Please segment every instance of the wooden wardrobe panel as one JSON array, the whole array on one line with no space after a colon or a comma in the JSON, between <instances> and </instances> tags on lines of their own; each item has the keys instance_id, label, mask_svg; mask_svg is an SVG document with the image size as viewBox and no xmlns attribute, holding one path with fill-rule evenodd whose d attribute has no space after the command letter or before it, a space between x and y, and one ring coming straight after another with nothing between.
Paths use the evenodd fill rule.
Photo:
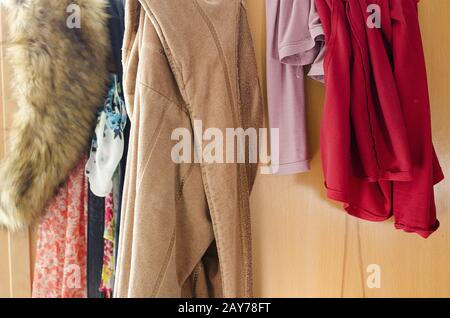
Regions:
<instances>
[{"instance_id":1,"label":"wooden wardrobe panel","mask_svg":"<svg viewBox=\"0 0 450 318\"><path fill-rule=\"evenodd\" d=\"M0 298L7 297L10 295L9 263L8 233L5 231L0 230ZM3 68L4 46L0 45L0 112L0 159L4 154L4 111L3 111L6 98L5 97L4 93ZM3 31L3 18L1 8L0 9L0 44L4 42Z\"/></svg>"},{"instance_id":2,"label":"wooden wardrobe panel","mask_svg":"<svg viewBox=\"0 0 450 318\"><path fill-rule=\"evenodd\" d=\"M319 132L324 92L322 84L307 80L307 106L312 165L311 172L295 176L259 176L252 197L253 236L254 241L255 290L256 296L285 297L397 297L424 296L450 297L450 182L445 181L436 187L436 199L441 227L439 231L426 240L412 234L407 234L394 229L392 222L374 223L358 220L345 214L339 204L332 202L325 197L319 154ZM450 61L450 44L447 40L450 33L450 2L443 0L420 2L420 14L429 78L435 146L446 174L449 175L450 157L450 126L448 122L450 115ZM265 74L265 32L263 24L265 11L263 0L248 0L250 22L254 36L258 62L263 77ZM368 267L373 264L380 266L381 288L368 288L367 281L369 276Z\"/></svg>"},{"instance_id":3,"label":"wooden wardrobe panel","mask_svg":"<svg viewBox=\"0 0 450 318\"><path fill-rule=\"evenodd\" d=\"M8 232L0 230L0 298L10 297L10 279L9 267L8 236Z\"/></svg>"},{"instance_id":4,"label":"wooden wardrobe panel","mask_svg":"<svg viewBox=\"0 0 450 318\"><path fill-rule=\"evenodd\" d=\"M310 134L313 155L312 166L312 173L290 176L258 176L252 197L252 206L254 254L255 295L265 297L341 297L343 271L346 218L344 214L340 213L337 205L325 199L318 148L319 139L318 126L320 121L323 98L323 87L317 83L309 83L308 98L310 106L317 111L309 112ZM262 83L265 83L265 1L255 0L247 0L249 19L253 34Z\"/></svg>"},{"instance_id":5,"label":"wooden wardrobe panel","mask_svg":"<svg viewBox=\"0 0 450 318\"><path fill-rule=\"evenodd\" d=\"M16 233L11 233L0 230L0 297L29 297L31 293L30 263L29 234L27 230ZM1 77L0 86L0 117L1 121L0 128L0 156L4 157L7 134L10 127L15 107L14 101L12 97L10 84L11 76L11 70L5 58L7 33L6 14L5 10L0 7L0 44L0 73Z\"/></svg>"}]
</instances>

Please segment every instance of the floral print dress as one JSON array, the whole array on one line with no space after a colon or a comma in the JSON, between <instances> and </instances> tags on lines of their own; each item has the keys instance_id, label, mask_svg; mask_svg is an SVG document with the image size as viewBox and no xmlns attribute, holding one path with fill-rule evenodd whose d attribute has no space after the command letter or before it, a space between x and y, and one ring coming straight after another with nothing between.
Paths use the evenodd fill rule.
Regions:
<instances>
[{"instance_id":1,"label":"floral print dress","mask_svg":"<svg viewBox=\"0 0 450 318\"><path fill-rule=\"evenodd\" d=\"M32 298L87 298L86 262L87 248L87 192L88 188L84 170L87 158L84 157L70 175L65 184L60 187L56 196L48 206L37 230L37 250L34 273Z\"/></svg>"},{"instance_id":2,"label":"floral print dress","mask_svg":"<svg viewBox=\"0 0 450 318\"><path fill-rule=\"evenodd\" d=\"M115 230L116 216L118 205L118 200L119 174L119 168L115 174L113 180L113 190L105 199L105 218L104 241L104 249L102 273L102 278L100 287L100 291L104 294L105 298L111 298L113 293L115 266L116 262L115 261Z\"/></svg>"}]
</instances>

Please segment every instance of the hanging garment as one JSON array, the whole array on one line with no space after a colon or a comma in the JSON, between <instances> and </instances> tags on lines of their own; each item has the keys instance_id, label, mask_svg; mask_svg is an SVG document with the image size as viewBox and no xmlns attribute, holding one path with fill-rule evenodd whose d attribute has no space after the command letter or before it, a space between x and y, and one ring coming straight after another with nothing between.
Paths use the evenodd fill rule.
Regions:
<instances>
[{"instance_id":1,"label":"hanging garment","mask_svg":"<svg viewBox=\"0 0 450 318\"><path fill-rule=\"evenodd\" d=\"M100 198L96 196L89 190L88 207L88 217L87 264L88 298L103 298L104 294L98 289L101 285L103 264L104 247L105 215L104 217L105 209L105 198Z\"/></svg>"},{"instance_id":2,"label":"hanging garment","mask_svg":"<svg viewBox=\"0 0 450 318\"><path fill-rule=\"evenodd\" d=\"M125 5L125 0L109 0L109 5L108 10L110 17L108 26L110 35L113 55L114 64L116 68L119 84L122 82L123 69L122 71L122 46L124 34L125 26L125 13L124 9Z\"/></svg>"},{"instance_id":3,"label":"hanging garment","mask_svg":"<svg viewBox=\"0 0 450 318\"><path fill-rule=\"evenodd\" d=\"M89 223L88 242L89 246L88 251L88 290L89 298L101 298L105 295L98 290L102 280L104 242L103 238L104 230L104 221L105 199L97 197L89 190L89 210L88 217ZM108 12L110 16L108 26L111 39L111 44L113 55L114 68L117 75L119 85L122 85L122 45L125 25L124 24L124 6L125 0L109 0ZM117 251L119 232L121 208L121 201L123 190L124 179L129 136L129 128L128 119L126 119L125 127L123 133L123 140L124 148L122 157L120 163L120 181L119 188L114 191L117 198L115 221L115 255L117 255ZM122 100L123 98L122 92L118 92Z\"/></svg>"},{"instance_id":4,"label":"hanging garment","mask_svg":"<svg viewBox=\"0 0 450 318\"><path fill-rule=\"evenodd\" d=\"M279 129L278 135L271 135L272 162L273 172L280 174L290 174L303 172L309 170L309 160L307 135L305 89L303 66L313 64L308 75L318 80L323 80L324 33L313 0L266 0L267 28L267 85L270 129ZM276 156L276 150L278 150L278 160Z\"/></svg>"},{"instance_id":5,"label":"hanging garment","mask_svg":"<svg viewBox=\"0 0 450 318\"><path fill-rule=\"evenodd\" d=\"M110 12L109 28L114 59L119 84L122 86L123 69L122 64L122 47L125 28L125 0L109 0L109 14ZM121 208L121 203L124 183L124 179L127 159L128 147L130 125L127 117L123 133L124 147L123 155L120 164L120 180L119 187L116 192L117 199L116 210L116 221L115 236L116 240L115 245L115 254L117 255L118 242L120 226ZM119 95L123 98L122 91Z\"/></svg>"},{"instance_id":6,"label":"hanging garment","mask_svg":"<svg viewBox=\"0 0 450 318\"><path fill-rule=\"evenodd\" d=\"M113 176L119 165L123 155L125 141L123 133L127 120L125 104L122 98L122 88L117 75L113 74L111 77L111 86L106 98L103 109L99 113L94 136L92 142L90 157L86 166L86 175L88 178L91 191L98 197L105 197L112 191L113 185Z\"/></svg>"},{"instance_id":7,"label":"hanging garment","mask_svg":"<svg viewBox=\"0 0 450 318\"><path fill-rule=\"evenodd\" d=\"M36 298L87 298L86 262L87 248L87 181L84 175L84 168L87 158L83 158L72 172L64 185L60 187L56 196L48 205L37 229L36 257L34 270L32 296Z\"/></svg>"},{"instance_id":8,"label":"hanging garment","mask_svg":"<svg viewBox=\"0 0 450 318\"><path fill-rule=\"evenodd\" d=\"M106 298L111 298L113 290L114 261L114 239L113 232L111 230L114 225L114 210L113 193L111 192L105 199L105 221L104 244L104 250L102 272L102 279L99 290L104 294Z\"/></svg>"},{"instance_id":9,"label":"hanging garment","mask_svg":"<svg viewBox=\"0 0 450 318\"><path fill-rule=\"evenodd\" d=\"M114 213L114 233L112 234L114 238L114 251L113 255L114 259L114 280L115 278L115 272L117 261L116 263L117 258L118 248L118 237L119 233L118 229L121 226L116 223L120 222L121 207L123 191L123 182L124 178L122 175L122 167L119 167L113 180L113 191Z\"/></svg>"},{"instance_id":10,"label":"hanging garment","mask_svg":"<svg viewBox=\"0 0 450 318\"><path fill-rule=\"evenodd\" d=\"M427 237L440 226L436 216L433 191L433 185L444 178L432 145L430 109L426 73L418 19L417 0L388 1L360 0L316 0L317 8L325 30L327 50L324 64L326 77L326 97L321 136L322 160L328 195L331 199L343 202L347 211L354 216L373 221L382 221L394 216L396 228ZM368 23L371 12L367 7L372 4L378 5L381 11L382 23L380 28L370 27Z\"/></svg>"},{"instance_id":11,"label":"hanging garment","mask_svg":"<svg viewBox=\"0 0 450 318\"><path fill-rule=\"evenodd\" d=\"M261 128L263 110L253 46L245 9L240 0L218 0L213 2L204 0L142 0L126 2L126 28L124 46L124 87L126 103L132 126L123 202L118 261L114 294L118 297L247 297L252 295L252 274L249 196L256 174L256 164L176 163L171 158L172 149L177 143L170 140L175 128L192 133L194 120L201 120L204 128L217 128L225 135L225 128Z\"/></svg>"},{"instance_id":12,"label":"hanging garment","mask_svg":"<svg viewBox=\"0 0 450 318\"><path fill-rule=\"evenodd\" d=\"M105 276L109 277L115 275L109 265L105 266L105 259L110 265L115 263L108 261L114 256L114 252L109 256L110 246L114 247L114 242L104 238L104 232L108 230L108 237L115 237L115 233L110 233L110 226L115 226L117 214L113 223L108 212L111 208L105 202L105 196L109 196L113 190L114 171L119 168L123 153L125 140L123 132L127 121L127 117L124 102L122 96L122 89L117 75L112 75L111 86L103 107L99 112L96 130L91 147L90 157L85 168L85 173L88 178L91 191L89 197L88 268L88 281L89 285L88 292L89 298L101 298L105 295L110 296L113 289L109 287L109 283L105 284ZM117 184L115 191L120 191L119 198L123 195ZM104 293L99 293L100 289ZM106 218L110 221L105 222ZM104 273L109 270L108 274Z\"/></svg>"},{"instance_id":13,"label":"hanging garment","mask_svg":"<svg viewBox=\"0 0 450 318\"><path fill-rule=\"evenodd\" d=\"M69 17L67 11L73 0L24 0L22 1L2 1L9 8L10 30L9 56L14 72L14 81L11 86L15 91L18 107L14 118L6 157L2 160L0 168L0 225L15 230L26 227L40 216L49 200L53 197L56 190L67 178L88 146L95 123L96 111L103 101L107 82L107 56L109 52L109 39L106 26L107 18L105 0L81 0L82 27L66 23Z\"/></svg>"},{"instance_id":14,"label":"hanging garment","mask_svg":"<svg viewBox=\"0 0 450 318\"><path fill-rule=\"evenodd\" d=\"M117 205L119 201L118 198L122 195L119 191L120 183L120 170L118 169L114 175L113 180L113 190L105 199L105 206L104 241L104 251L103 255L102 278L100 287L100 291L104 294L106 298L111 298L113 294L113 289L114 285L116 257L115 252L115 244L116 240L115 235L115 225L117 218Z\"/></svg>"}]
</instances>

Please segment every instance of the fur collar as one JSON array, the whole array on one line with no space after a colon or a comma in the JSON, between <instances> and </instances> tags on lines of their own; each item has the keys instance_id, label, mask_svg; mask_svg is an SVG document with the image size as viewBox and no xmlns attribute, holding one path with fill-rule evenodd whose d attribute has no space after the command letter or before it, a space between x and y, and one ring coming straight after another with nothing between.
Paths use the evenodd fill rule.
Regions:
<instances>
[{"instance_id":1,"label":"fur collar","mask_svg":"<svg viewBox=\"0 0 450 318\"><path fill-rule=\"evenodd\" d=\"M56 191L79 161L83 153L87 152L96 120L96 111L103 103L108 78L107 59L110 53L110 46L107 25L106 0L0 0L9 10L10 39L8 45L8 56L14 70L14 81L11 85L15 93L18 109L14 117L6 155L0 165L0 225L12 230L17 230L25 227L37 220ZM81 28L67 28L67 20L71 13L69 5L76 4L81 10Z\"/></svg>"}]
</instances>

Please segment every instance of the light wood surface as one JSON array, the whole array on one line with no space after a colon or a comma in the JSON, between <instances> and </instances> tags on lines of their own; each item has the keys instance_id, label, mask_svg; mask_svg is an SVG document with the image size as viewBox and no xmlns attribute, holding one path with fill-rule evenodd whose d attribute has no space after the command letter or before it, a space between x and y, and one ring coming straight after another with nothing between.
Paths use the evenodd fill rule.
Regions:
<instances>
[{"instance_id":1,"label":"light wood surface","mask_svg":"<svg viewBox=\"0 0 450 318\"><path fill-rule=\"evenodd\" d=\"M282 297L450 297L450 181L446 180L436 187L436 197L441 229L427 240L414 235L394 230L392 222L370 223L347 216L338 205L325 198L319 151L319 130L323 101L324 89L321 84L307 81L309 134L313 157L311 173L293 176L259 176L252 198L253 233L254 239L255 291L257 296ZM429 78L435 145L446 175L450 177L450 124L450 1L444 0L422 1L419 7ZM265 60L264 0L248 0L249 11L261 73L264 77ZM369 289L366 282L369 275L367 269L370 264L380 265L381 289Z\"/></svg>"},{"instance_id":2,"label":"light wood surface","mask_svg":"<svg viewBox=\"0 0 450 318\"><path fill-rule=\"evenodd\" d=\"M426 241L415 235L394 230L392 222L372 223L357 220L346 215L339 205L328 200L325 196L319 154L319 131L324 89L320 83L307 81L309 138L313 157L311 173L292 176L259 176L252 198L255 281L255 295L265 297L450 297L450 181L445 181L436 187L436 197L441 229ZM445 172L450 177L450 57L450 1L446 0L421 1L420 8L421 23L428 69L432 108L435 145ZM0 231L0 297L30 296L30 261L34 253L28 241L28 233L13 235ZM262 83L265 75L265 21L264 0L247 0L250 23L252 28ZM0 107L0 156L4 151L4 140L14 106L9 91L9 74L2 50L0 57L1 90ZM367 267L372 264L379 265L381 270L381 289L370 289L366 283L368 276ZM5 34L4 16L2 12L1 35Z\"/></svg>"},{"instance_id":3,"label":"light wood surface","mask_svg":"<svg viewBox=\"0 0 450 318\"><path fill-rule=\"evenodd\" d=\"M0 297L29 297L31 290L30 262L31 262L30 254L29 235L28 231L23 231L13 234L0 230ZM14 111L15 106L11 95L10 78L11 71L5 58L6 45L1 45L0 48L0 158L5 154L5 139L11 123L11 117ZM0 7L0 43L4 43L7 35L6 16L4 9Z\"/></svg>"}]
</instances>

